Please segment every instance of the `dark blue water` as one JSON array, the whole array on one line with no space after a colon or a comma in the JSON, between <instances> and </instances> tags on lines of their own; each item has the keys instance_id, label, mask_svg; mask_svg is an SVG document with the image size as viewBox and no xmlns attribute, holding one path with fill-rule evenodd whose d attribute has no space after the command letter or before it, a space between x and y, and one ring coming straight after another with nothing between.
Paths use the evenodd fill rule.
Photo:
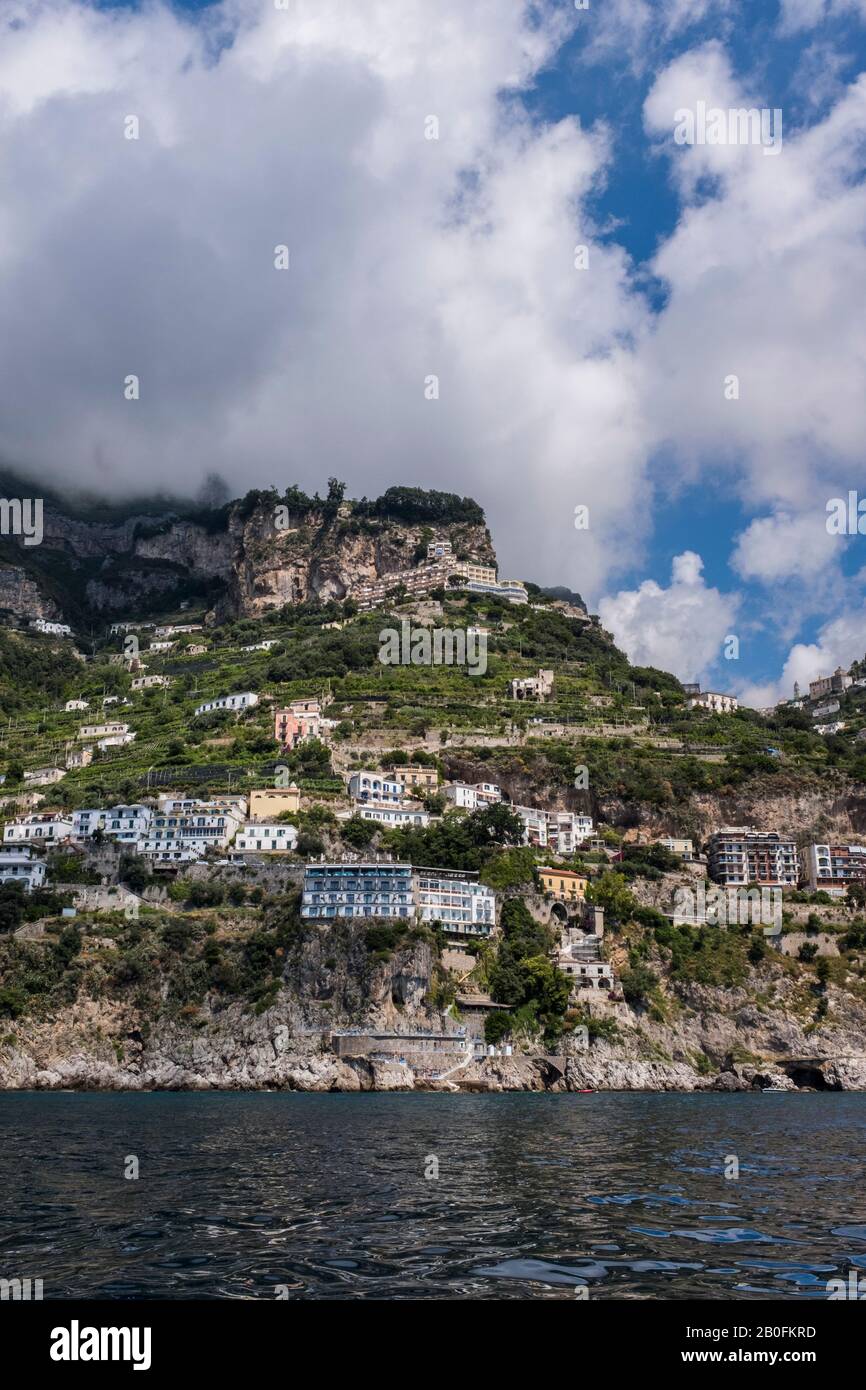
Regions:
<instances>
[{"instance_id":1,"label":"dark blue water","mask_svg":"<svg viewBox=\"0 0 866 1390\"><path fill-rule=\"evenodd\" d=\"M179 1094L109 1095L7 1093L0 1095L0 1277L43 1278L45 1297L205 1297L290 1298L575 1298L575 1285L589 1283L591 1298L825 1299L827 1279L866 1268L866 1095L411 1095ZM724 1178L727 1156L738 1158L739 1178ZM139 1179L123 1178L129 1156L138 1158Z\"/></svg>"}]
</instances>

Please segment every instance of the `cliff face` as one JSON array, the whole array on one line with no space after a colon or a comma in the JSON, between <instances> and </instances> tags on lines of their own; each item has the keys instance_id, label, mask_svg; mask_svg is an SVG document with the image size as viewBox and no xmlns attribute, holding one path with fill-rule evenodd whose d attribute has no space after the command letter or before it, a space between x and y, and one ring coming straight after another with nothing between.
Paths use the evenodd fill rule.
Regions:
<instances>
[{"instance_id":1,"label":"cliff face","mask_svg":"<svg viewBox=\"0 0 866 1390\"><path fill-rule=\"evenodd\" d=\"M359 583L411 568L421 560L428 539L450 539L457 553L466 553L485 563L497 564L488 528L484 525L462 524L444 525L431 528L394 521L371 521L356 515L351 503L342 505L335 516L316 510L282 528L276 525L270 509L258 508L246 521L235 511L229 527L233 549L226 594L217 616L257 616L270 607L316 599L323 601L345 599Z\"/></svg>"},{"instance_id":2,"label":"cliff face","mask_svg":"<svg viewBox=\"0 0 866 1390\"><path fill-rule=\"evenodd\" d=\"M804 843L834 838L843 841L862 836L866 830L866 797L863 786L839 774L834 794L828 795L826 779L819 786L804 775L799 786L792 777L790 790L779 790L758 777L742 788L723 794L693 793L686 804L674 811L658 810L645 804L626 803L615 798L601 797L594 801L595 816L617 826L637 828L650 835L687 834L702 839L721 825L752 825L761 831L795 826Z\"/></svg>"},{"instance_id":3,"label":"cliff face","mask_svg":"<svg viewBox=\"0 0 866 1390\"><path fill-rule=\"evenodd\" d=\"M100 942L84 966L85 979L74 1004L5 1022L0 1048L0 1088L223 1089L270 1087L306 1090L343 1090L405 1088L411 1077L404 1068L360 1058L347 1062L336 1057L329 1042L332 1029L355 1027L404 1030L446 1027L442 1014L427 1005L435 964L428 939L411 939L391 953L371 955L357 923L307 933L299 948L289 955L275 1002L261 1014L239 998L227 1003L211 993L199 1005L177 1012L152 1001L144 1006L126 995L110 997L86 972L106 969L114 954L110 941ZM169 989L164 981L156 987L159 996Z\"/></svg>"},{"instance_id":4,"label":"cliff face","mask_svg":"<svg viewBox=\"0 0 866 1390\"><path fill-rule=\"evenodd\" d=\"M48 620L56 620L61 617L60 608L50 598L40 593L38 585L23 569L12 565L4 566L0 565L0 611L5 611L22 620L41 618Z\"/></svg>"},{"instance_id":5,"label":"cliff face","mask_svg":"<svg viewBox=\"0 0 866 1390\"><path fill-rule=\"evenodd\" d=\"M65 611L57 593L81 593L81 608L91 616L133 611L151 600L163 600L192 580L217 593L216 620L257 616L269 608L316 599L344 599L358 583L417 565L430 538L451 540L456 552L495 566L496 560L489 532L483 522L450 522L429 527L360 514L353 503L342 503L337 511L324 506L284 520L275 506L261 500L251 509L242 502L233 503L216 524L173 516L132 515L116 523L85 522L65 515L54 506L45 505L43 543L30 552L20 549L21 564L0 565L0 605L24 619L36 616L76 618L79 614Z\"/></svg>"}]
</instances>

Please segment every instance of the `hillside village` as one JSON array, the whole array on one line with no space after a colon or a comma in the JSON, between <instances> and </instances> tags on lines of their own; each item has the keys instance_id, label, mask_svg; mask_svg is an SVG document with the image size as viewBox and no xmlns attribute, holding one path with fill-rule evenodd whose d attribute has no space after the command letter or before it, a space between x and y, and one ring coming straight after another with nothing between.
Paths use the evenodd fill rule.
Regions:
<instances>
[{"instance_id":1,"label":"hillside village","mask_svg":"<svg viewBox=\"0 0 866 1390\"><path fill-rule=\"evenodd\" d=\"M4 1086L291 1086L303 1089L407 1088L866 1088L866 662L828 674L770 711L743 710L730 692L700 690L656 669L632 667L577 595L501 577L480 509L468 499L396 489L397 501L348 504L332 479L328 500L254 495L229 507L214 540L219 587L201 604L205 545L182 527L196 565L134 601L119 583L109 605L88 553L86 588L70 577L71 611L63 609L55 580L85 522L54 522L59 550L0 591L18 595L0 630L0 1081ZM153 521L132 545L160 543L182 523Z\"/></svg>"}]
</instances>

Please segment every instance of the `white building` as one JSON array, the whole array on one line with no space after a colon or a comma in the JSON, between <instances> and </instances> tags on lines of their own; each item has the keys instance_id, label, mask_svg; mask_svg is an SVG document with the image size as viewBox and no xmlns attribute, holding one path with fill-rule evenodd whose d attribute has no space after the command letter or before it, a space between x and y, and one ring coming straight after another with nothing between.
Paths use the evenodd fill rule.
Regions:
<instances>
[{"instance_id":1,"label":"white building","mask_svg":"<svg viewBox=\"0 0 866 1390\"><path fill-rule=\"evenodd\" d=\"M201 843L194 846L188 845L182 848L174 847L160 847L151 842L145 841L139 841L138 853L149 859L154 867L163 864L174 865L195 862L203 858L206 852L207 844Z\"/></svg>"},{"instance_id":2,"label":"white building","mask_svg":"<svg viewBox=\"0 0 866 1390\"><path fill-rule=\"evenodd\" d=\"M139 852L149 856L158 856L170 851L190 849L226 848L234 838L244 818L210 802L200 802L188 813L177 814L159 811L153 816L146 837L139 842Z\"/></svg>"},{"instance_id":3,"label":"white building","mask_svg":"<svg viewBox=\"0 0 866 1390\"><path fill-rule=\"evenodd\" d=\"M202 631L202 624L174 624L172 625L157 626L154 630L156 638L168 638L194 632Z\"/></svg>"},{"instance_id":4,"label":"white building","mask_svg":"<svg viewBox=\"0 0 866 1390\"><path fill-rule=\"evenodd\" d=\"M92 762L93 758L93 749L90 745L78 750L72 750L67 753L65 764L67 770L72 770L89 766Z\"/></svg>"},{"instance_id":5,"label":"white building","mask_svg":"<svg viewBox=\"0 0 866 1390\"><path fill-rule=\"evenodd\" d=\"M813 731L820 735L833 735L838 733L845 729L846 725L846 721L834 721L829 723L814 725Z\"/></svg>"},{"instance_id":6,"label":"white building","mask_svg":"<svg viewBox=\"0 0 866 1390\"><path fill-rule=\"evenodd\" d=\"M48 635L71 636L71 627L68 625L39 618L31 621L31 626L38 631Z\"/></svg>"},{"instance_id":7,"label":"white building","mask_svg":"<svg viewBox=\"0 0 866 1390\"><path fill-rule=\"evenodd\" d=\"M205 809L209 811L225 811L240 822L247 818L248 810L247 798L240 795L211 796L206 802L193 798L179 798L170 794L158 796L157 806L160 812L169 815L190 815Z\"/></svg>"},{"instance_id":8,"label":"white building","mask_svg":"<svg viewBox=\"0 0 866 1390\"><path fill-rule=\"evenodd\" d=\"M3 844L24 844L29 843L46 844L55 844L70 837L72 830L72 821L70 816L59 813L33 813L7 823L3 832Z\"/></svg>"},{"instance_id":9,"label":"white building","mask_svg":"<svg viewBox=\"0 0 866 1390\"><path fill-rule=\"evenodd\" d=\"M490 936L495 925L496 915L495 893L490 888L479 883L475 874L437 868L415 867L413 871L413 887L417 914L421 921L428 923L439 922L447 934L462 936Z\"/></svg>"},{"instance_id":10,"label":"white building","mask_svg":"<svg viewBox=\"0 0 866 1390\"><path fill-rule=\"evenodd\" d=\"M429 823L429 814L421 808L371 805L366 803L359 803L353 813L342 813L337 819L345 819L352 814L357 814L360 818L375 821L389 828L394 828L409 825L426 827Z\"/></svg>"},{"instance_id":11,"label":"white building","mask_svg":"<svg viewBox=\"0 0 866 1390\"><path fill-rule=\"evenodd\" d=\"M714 713L729 713L738 710L738 699L730 694L708 691L704 691L689 698L686 705L690 708L701 708Z\"/></svg>"},{"instance_id":12,"label":"white building","mask_svg":"<svg viewBox=\"0 0 866 1390\"><path fill-rule=\"evenodd\" d=\"M62 779L65 774L65 770L54 767L26 770L23 775L25 783L33 785L51 785Z\"/></svg>"},{"instance_id":13,"label":"white building","mask_svg":"<svg viewBox=\"0 0 866 1390\"><path fill-rule=\"evenodd\" d=\"M147 675L134 678L131 683L131 690L144 690L161 687L166 688L172 684L171 678L164 675Z\"/></svg>"},{"instance_id":14,"label":"white building","mask_svg":"<svg viewBox=\"0 0 866 1390\"><path fill-rule=\"evenodd\" d=\"M43 886L45 879L46 867L43 859L33 857L31 848L27 846L19 850L5 846L0 848L0 883L13 882L22 883L28 892Z\"/></svg>"},{"instance_id":15,"label":"white building","mask_svg":"<svg viewBox=\"0 0 866 1390\"><path fill-rule=\"evenodd\" d=\"M81 725L78 734L79 739L112 737L128 733L129 729L128 723L115 722Z\"/></svg>"},{"instance_id":16,"label":"white building","mask_svg":"<svg viewBox=\"0 0 866 1390\"><path fill-rule=\"evenodd\" d=\"M398 805L404 801L406 789L403 782L369 770L362 770L351 775L348 782L348 790L350 795L357 800L381 805L386 804L394 804Z\"/></svg>"},{"instance_id":17,"label":"white building","mask_svg":"<svg viewBox=\"0 0 866 1390\"><path fill-rule=\"evenodd\" d=\"M815 707L812 711L812 719L824 718L834 714L839 713L841 707L839 700L834 700Z\"/></svg>"},{"instance_id":18,"label":"white building","mask_svg":"<svg viewBox=\"0 0 866 1390\"><path fill-rule=\"evenodd\" d=\"M78 711L85 711L89 709L89 702L82 699L69 699L65 705L65 712Z\"/></svg>"},{"instance_id":19,"label":"white building","mask_svg":"<svg viewBox=\"0 0 866 1390\"><path fill-rule=\"evenodd\" d=\"M866 846L838 843L810 844L807 854L807 868L809 887L812 892L823 891L834 897L845 897L850 883L855 882L866 884Z\"/></svg>"},{"instance_id":20,"label":"white building","mask_svg":"<svg viewBox=\"0 0 866 1390\"><path fill-rule=\"evenodd\" d=\"M100 751L105 751L108 747L123 746L128 744L136 739L136 732L129 731L125 733L110 735L98 741L97 746Z\"/></svg>"},{"instance_id":21,"label":"white building","mask_svg":"<svg viewBox=\"0 0 866 1390\"><path fill-rule=\"evenodd\" d=\"M253 692L244 692L222 696L205 702L195 708L194 715L198 716L212 712L226 710L238 712L256 706L259 702L259 695Z\"/></svg>"},{"instance_id":22,"label":"white building","mask_svg":"<svg viewBox=\"0 0 866 1390\"><path fill-rule=\"evenodd\" d=\"M266 651L270 651L274 646L279 645L281 639L267 639L257 643L243 646L241 650L245 652Z\"/></svg>"},{"instance_id":23,"label":"white building","mask_svg":"<svg viewBox=\"0 0 866 1390\"><path fill-rule=\"evenodd\" d=\"M72 832L73 838L82 840L90 838L97 830L101 830L105 836L119 843L135 845L147 832L151 823L153 813L150 807L139 805L119 805L107 810L77 810L72 813L73 828Z\"/></svg>"},{"instance_id":24,"label":"white building","mask_svg":"<svg viewBox=\"0 0 866 1390\"><path fill-rule=\"evenodd\" d=\"M458 807L473 811L501 802L502 798L501 789L498 785L486 782L471 785L461 782L453 782L445 785L443 789L444 797Z\"/></svg>"},{"instance_id":25,"label":"white building","mask_svg":"<svg viewBox=\"0 0 866 1390\"><path fill-rule=\"evenodd\" d=\"M508 693L511 698L519 700L524 700L528 699L542 701L547 699L553 694L554 680L554 673L552 669L539 669L536 676L512 679L508 684Z\"/></svg>"},{"instance_id":26,"label":"white building","mask_svg":"<svg viewBox=\"0 0 866 1390\"><path fill-rule=\"evenodd\" d=\"M288 853L294 851L298 836L297 828L292 825L278 822L265 823L255 822L247 822L240 827L233 845L233 853Z\"/></svg>"},{"instance_id":27,"label":"white building","mask_svg":"<svg viewBox=\"0 0 866 1390\"><path fill-rule=\"evenodd\" d=\"M572 854L593 833L593 822L591 817L573 812L535 808L516 805L511 808L522 820L524 827L524 843L542 848L549 847L561 855Z\"/></svg>"},{"instance_id":28,"label":"white building","mask_svg":"<svg viewBox=\"0 0 866 1390\"><path fill-rule=\"evenodd\" d=\"M685 860L691 860L694 856L693 839L680 837L668 836L659 839L657 843L668 851L681 857Z\"/></svg>"}]
</instances>

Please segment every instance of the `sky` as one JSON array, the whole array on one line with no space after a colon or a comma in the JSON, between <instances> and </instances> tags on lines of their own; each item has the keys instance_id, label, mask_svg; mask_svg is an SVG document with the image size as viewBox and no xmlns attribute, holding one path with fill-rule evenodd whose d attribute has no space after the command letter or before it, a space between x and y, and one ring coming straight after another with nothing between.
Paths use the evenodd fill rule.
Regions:
<instances>
[{"instance_id":1,"label":"sky","mask_svg":"<svg viewBox=\"0 0 866 1390\"><path fill-rule=\"evenodd\" d=\"M0 461L52 486L86 487L119 497L162 488L190 495L215 471L235 494L273 484L323 490L330 474L345 480L349 496L372 496L397 483L472 495L486 510L504 576L577 589L635 663L656 665L762 708L866 651L866 539L857 532L857 502L866 496L866 257L866 0L184 0L3 0L0 28ZM834 524L833 500L852 495L854 524ZM757 125L737 124L736 111L755 110Z\"/></svg>"}]
</instances>

